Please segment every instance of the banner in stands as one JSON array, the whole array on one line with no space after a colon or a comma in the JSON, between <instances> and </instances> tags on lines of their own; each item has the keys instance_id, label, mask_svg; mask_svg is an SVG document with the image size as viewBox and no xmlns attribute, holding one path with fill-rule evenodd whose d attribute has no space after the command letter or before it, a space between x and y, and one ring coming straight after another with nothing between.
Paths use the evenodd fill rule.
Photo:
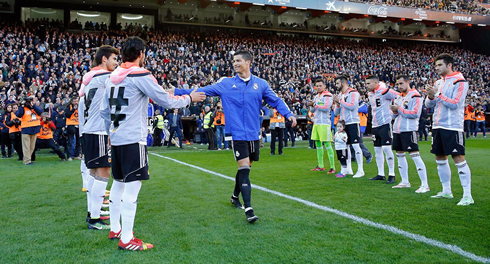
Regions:
<instances>
[{"instance_id":1,"label":"banner in stands","mask_svg":"<svg viewBox=\"0 0 490 264\"><path fill-rule=\"evenodd\" d=\"M410 19L451 22L470 24L481 24L490 25L490 16L475 15L434 11L422 8L408 8L392 6L376 5L361 3L348 2L333 0L242 0L241 3L249 3L263 5L268 5L283 6L295 8L304 8L318 10L322 10L343 13L347 13L366 14L374 16L387 17L394 17ZM228 1L232 3L236 1Z\"/></svg>"}]
</instances>

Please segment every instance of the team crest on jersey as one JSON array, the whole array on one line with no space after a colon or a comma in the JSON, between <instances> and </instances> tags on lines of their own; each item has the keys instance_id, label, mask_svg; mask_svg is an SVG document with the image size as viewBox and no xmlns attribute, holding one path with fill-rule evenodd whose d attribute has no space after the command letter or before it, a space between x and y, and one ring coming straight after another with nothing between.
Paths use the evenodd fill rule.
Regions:
<instances>
[{"instance_id":1,"label":"team crest on jersey","mask_svg":"<svg viewBox=\"0 0 490 264\"><path fill-rule=\"evenodd\" d=\"M254 83L253 87L256 91L258 88L258 84L256 83Z\"/></svg>"},{"instance_id":2,"label":"team crest on jersey","mask_svg":"<svg viewBox=\"0 0 490 264\"><path fill-rule=\"evenodd\" d=\"M408 107L408 101L404 101L403 106L406 110Z\"/></svg>"}]
</instances>

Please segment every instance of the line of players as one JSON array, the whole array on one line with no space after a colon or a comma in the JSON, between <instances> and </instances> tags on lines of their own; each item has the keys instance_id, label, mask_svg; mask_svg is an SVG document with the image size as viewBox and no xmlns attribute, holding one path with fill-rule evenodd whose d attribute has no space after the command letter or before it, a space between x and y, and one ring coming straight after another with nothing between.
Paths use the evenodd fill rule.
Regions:
<instances>
[{"instance_id":1,"label":"line of players","mask_svg":"<svg viewBox=\"0 0 490 264\"><path fill-rule=\"evenodd\" d=\"M258 219L251 206L251 186L249 177L252 161L259 161L259 144L258 137L260 132L259 111L263 99L296 125L296 120L285 104L272 90L266 81L250 74L252 58L248 51L240 51L234 54L233 66L237 75L197 90L175 90L168 92L162 89L149 71L143 68L145 57L145 42L137 37L130 37L125 41L121 50L122 64L117 67L118 50L110 46L102 46L97 51L93 67L83 78L83 84L80 92L81 100L78 111L83 114L79 120L86 168L90 169L90 174L84 181L87 190L88 210L88 228L101 230L110 229L109 239L119 239L119 248L127 250L147 250L154 246L134 237L133 228L137 205L137 199L143 180L149 179L146 139L147 104L149 98L166 108L182 108L193 102L203 101L206 95L220 96L229 113L225 113L233 124L232 140L233 153L238 166L234 191L231 200L232 205L244 210L248 221L253 223ZM460 205L472 204L470 185L471 174L464 158L463 115L463 105L468 85L461 74L452 71L453 59L448 55L442 55L436 58L436 70L444 77L428 90L427 107L436 107L434 122L432 153L436 155L443 191L432 197L439 198L452 198L450 186L450 172L447 156L452 155L456 163L465 193ZM394 106L389 105L397 93L383 87L376 77L372 76L367 79L376 124L375 129L376 158L378 165L385 159L381 156L391 137L391 120L385 125L387 106L397 115L394 147L398 154L402 181L397 187L409 187L407 168L401 154L408 150L423 174L423 163L418 155L417 141L411 135L415 130L412 119L418 120L421 106L421 97L414 89L410 89L408 76L397 77L397 84L403 96ZM335 106L335 113L345 122L349 145L353 145L358 163L358 170L354 177L363 177L362 156L359 144L363 142L359 131L359 117L357 113L359 93L349 87L346 76L338 76L335 83L341 90L341 95L332 96L322 92L320 96L330 96ZM114 181L110 192L110 226L101 220L100 213L111 169ZM388 183L394 182L394 162L390 164L390 151L385 151L391 168ZM353 174L349 155L345 174ZM427 183L422 178L422 187L419 192L429 191ZM375 179L384 179L384 164L378 167L383 169ZM239 196L241 192L245 207L240 204Z\"/></svg>"},{"instance_id":2,"label":"line of players","mask_svg":"<svg viewBox=\"0 0 490 264\"><path fill-rule=\"evenodd\" d=\"M392 149L396 151L399 172L401 176L401 182L391 188L410 188L406 151L415 163L421 184L415 193L425 193L430 191L425 164L420 156L417 137L418 123L422 110L423 98L417 90L410 87L410 75L401 75L396 77L396 82L399 92L390 89L376 76L371 75L366 78L369 102L372 110L372 133L378 174L369 180L386 180L384 161L386 159L389 171L386 183L392 185L395 181L395 162ZM453 70L454 58L447 54L442 54L435 58L435 66L437 73L443 77L427 90L427 97L425 104L428 108L435 107L433 119L432 145L431 152L435 155L439 177L444 190L430 197L435 198L453 198L451 190L451 173L447 157L451 155L457 168L463 190L463 197L458 204L464 206L474 203L471 193L471 172L465 159L464 118L464 106L468 85L462 74ZM358 113L359 101L359 93L348 86L348 77L340 75L336 77L335 84L340 91L340 95L333 95L326 90L324 81L320 79L314 82L318 93L309 105L314 108L315 116L320 115L319 122L313 126L312 139L316 141L319 164L317 168L323 168L323 152L322 145L324 144L332 157L330 142L332 140L330 130L330 109L334 108L334 116L340 116L339 120L345 122L345 131L347 135L347 148L346 167L342 169L339 175L353 175L353 179L364 177L362 150L360 146L363 142L360 131L360 121ZM351 161L351 146L353 147L358 167L357 173L353 173ZM328 173L333 173L333 159L330 158L331 169Z\"/></svg>"}]
</instances>

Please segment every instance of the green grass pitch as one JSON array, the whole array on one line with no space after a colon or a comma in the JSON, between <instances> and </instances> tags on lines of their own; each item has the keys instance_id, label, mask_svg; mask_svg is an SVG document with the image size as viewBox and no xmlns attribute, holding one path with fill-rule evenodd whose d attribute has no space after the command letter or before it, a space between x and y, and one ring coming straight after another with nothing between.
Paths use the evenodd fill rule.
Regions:
<instances>
[{"instance_id":1,"label":"green grass pitch","mask_svg":"<svg viewBox=\"0 0 490 264\"><path fill-rule=\"evenodd\" d=\"M146 252L124 252L117 249L117 242L108 240L108 231L88 230L86 224L86 195L81 190L80 161L62 162L46 150L42 150L34 166L25 166L13 159L0 160L1 183L0 226L2 237L0 244L0 263L230 263L448 263L465 263L473 261L447 250L416 241L403 236L369 226L256 189L252 189L252 204L259 219L255 224L247 224L243 211L232 207L229 201L234 185L232 181L150 154L150 180L145 182L140 193L134 231L137 237L154 244L155 248ZM250 177L253 184L296 197L448 244L455 245L466 251L488 259L490 255L490 184L488 180L490 165L488 153L490 140L478 138L467 141L467 158L472 174L474 205L465 207L455 206L463 194L453 161L450 160L454 200L433 199L429 197L442 189L437 173L434 156L429 153L430 142L420 142L422 157L426 164L431 192L424 194L414 194L420 183L413 162L407 154L411 189L393 189L382 181L372 182L367 179L377 173L375 161L365 165L366 178L354 179L350 176L339 179L324 172L309 171L316 166L316 151L307 147L306 142L299 142L295 148L285 148L283 156L270 156L268 147L261 149L261 160L253 164ZM156 153L235 178L236 166L231 151L207 151L201 145L190 145L183 150L160 148L149 148L149 153ZM366 144L373 153L372 143L367 140ZM397 182L401 179L396 169Z\"/></svg>"}]
</instances>

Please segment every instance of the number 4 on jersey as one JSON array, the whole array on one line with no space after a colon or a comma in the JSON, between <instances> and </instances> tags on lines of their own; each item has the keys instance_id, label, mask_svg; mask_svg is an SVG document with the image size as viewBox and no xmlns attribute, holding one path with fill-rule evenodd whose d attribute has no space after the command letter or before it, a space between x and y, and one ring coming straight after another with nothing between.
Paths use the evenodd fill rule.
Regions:
<instances>
[{"instance_id":1,"label":"number 4 on jersey","mask_svg":"<svg viewBox=\"0 0 490 264\"><path fill-rule=\"evenodd\" d=\"M120 113L122 109L122 106L128 106L128 99L125 99L124 96L125 87L118 87L117 97L115 97L115 87L111 87L111 89L109 101L112 110L112 106L115 106L115 113L111 113L111 120L114 124L114 128L118 128L120 124L121 123L118 122L126 120L126 115Z\"/></svg>"}]
</instances>

